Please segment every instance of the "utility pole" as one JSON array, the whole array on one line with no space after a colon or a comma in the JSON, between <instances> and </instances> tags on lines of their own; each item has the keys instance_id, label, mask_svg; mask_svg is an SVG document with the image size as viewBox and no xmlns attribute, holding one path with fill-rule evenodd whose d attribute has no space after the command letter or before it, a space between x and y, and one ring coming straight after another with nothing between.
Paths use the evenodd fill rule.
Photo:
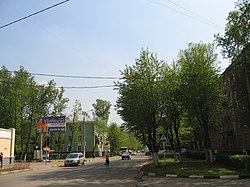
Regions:
<instances>
[{"instance_id":1,"label":"utility pole","mask_svg":"<svg viewBox=\"0 0 250 187\"><path fill-rule=\"evenodd\" d=\"M84 129L83 136L84 134L83 141L83 150L84 158L86 158L85 151L86 153L86 141L85 134L86 136L85 130L86 132L86 128L85 125L86 127L85 120L85 116L83 116L83 131Z\"/></svg>"}]
</instances>

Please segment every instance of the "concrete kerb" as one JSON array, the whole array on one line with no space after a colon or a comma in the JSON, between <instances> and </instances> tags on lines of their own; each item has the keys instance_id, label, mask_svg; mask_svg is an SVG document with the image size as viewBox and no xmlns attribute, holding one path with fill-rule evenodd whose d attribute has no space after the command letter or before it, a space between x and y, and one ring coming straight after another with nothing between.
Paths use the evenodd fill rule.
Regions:
<instances>
[{"instance_id":1,"label":"concrete kerb","mask_svg":"<svg viewBox=\"0 0 250 187\"><path fill-rule=\"evenodd\" d=\"M208 175L184 175L168 174L164 174L166 175L154 173L142 172L141 170L140 174L144 176L153 177L164 177L162 176L169 178L184 178L201 179L243 179L250 178L250 175L226 175L220 176L212 175L206 176Z\"/></svg>"}]
</instances>

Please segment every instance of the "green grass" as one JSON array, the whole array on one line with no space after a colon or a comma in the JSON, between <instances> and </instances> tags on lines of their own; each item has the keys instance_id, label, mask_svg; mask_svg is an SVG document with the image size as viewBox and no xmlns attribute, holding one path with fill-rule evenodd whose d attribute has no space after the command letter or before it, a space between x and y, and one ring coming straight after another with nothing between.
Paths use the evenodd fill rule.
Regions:
<instances>
[{"instance_id":1,"label":"green grass","mask_svg":"<svg viewBox=\"0 0 250 187\"><path fill-rule=\"evenodd\" d=\"M214 163L209 163L205 161L201 160L198 160L184 159L183 162L175 161L175 160L171 158L167 158L165 159L161 159L160 162L159 166L155 167L151 161L146 165L142 168L142 171L147 172L161 174L171 174L184 175L182 176L189 175L196 175L211 176L232 175L250 175L250 173L245 170L240 170L235 168L229 167Z\"/></svg>"}]
</instances>

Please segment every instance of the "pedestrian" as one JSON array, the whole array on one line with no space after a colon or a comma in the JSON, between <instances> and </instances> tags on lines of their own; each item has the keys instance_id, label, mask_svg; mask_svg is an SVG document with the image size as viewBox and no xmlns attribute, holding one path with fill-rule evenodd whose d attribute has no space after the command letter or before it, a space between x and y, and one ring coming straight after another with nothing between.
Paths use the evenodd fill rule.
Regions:
<instances>
[{"instance_id":1,"label":"pedestrian","mask_svg":"<svg viewBox=\"0 0 250 187\"><path fill-rule=\"evenodd\" d=\"M107 156L106 154L106 158L105 162L106 168L109 168L109 162L110 164L109 158L108 154Z\"/></svg>"},{"instance_id":2,"label":"pedestrian","mask_svg":"<svg viewBox=\"0 0 250 187\"><path fill-rule=\"evenodd\" d=\"M0 156L1 168L3 167L3 153L1 151Z\"/></svg>"}]
</instances>

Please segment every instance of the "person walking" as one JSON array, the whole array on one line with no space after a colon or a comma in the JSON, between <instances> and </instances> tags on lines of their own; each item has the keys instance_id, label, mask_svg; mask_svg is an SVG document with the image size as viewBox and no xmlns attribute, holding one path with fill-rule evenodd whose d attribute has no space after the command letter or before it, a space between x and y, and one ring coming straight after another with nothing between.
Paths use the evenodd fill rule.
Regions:
<instances>
[{"instance_id":1,"label":"person walking","mask_svg":"<svg viewBox=\"0 0 250 187\"><path fill-rule=\"evenodd\" d=\"M106 157L105 162L106 168L109 168L109 162L110 164L109 156L107 154Z\"/></svg>"},{"instance_id":2,"label":"person walking","mask_svg":"<svg viewBox=\"0 0 250 187\"><path fill-rule=\"evenodd\" d=\"M0 156L1 168L3 167L3 153L1 151Z\"/></svg>"}]
</instances>

